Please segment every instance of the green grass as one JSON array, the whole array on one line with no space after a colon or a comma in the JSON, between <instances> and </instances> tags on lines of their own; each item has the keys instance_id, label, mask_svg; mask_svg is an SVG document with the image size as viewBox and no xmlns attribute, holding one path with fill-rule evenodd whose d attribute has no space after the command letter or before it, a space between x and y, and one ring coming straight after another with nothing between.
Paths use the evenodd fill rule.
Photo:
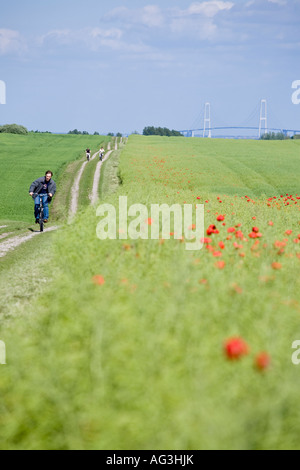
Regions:
<instances>
[{"instance_id":1,"label":"green grass","mask_svg":"<svg viewBox=\"0 0 300 470\"><path fill-rule=\"evenodd\" d=\"M1 168L0 179L0 209L1 219L6 219L22 221L28 221L32 220L32 202L28 195L29 187L32 182L39 177L44 175L46 170L52 170L54 174L53 179L59 182L62 188L65 182L59 179L66 169L67 164L73 161L85 158L85 150L88 145L92 148L97 149L103 140L102 136L80 136L68 135L30 134L24 136L18 135L0 134L0 164Z\"/></svg>"},{"instance_id":2,"label":"green grass","mask_svg":"<svg viewBox=\"0 0 300 470\"><path fill-rule=\"evenodd\" d=\"M300 314L299 243L294 242L300 230L300 221L297 182L300 166L298 142L265 142L162 138L146 138L131 136L121 155L119 169L122 183L117 191L101 198L117 207L119 195L128 195L128 204L143 203L149 208L154 203L205 204L205 229L211 224L217 224L220 233L210 236L213 250L186 251L184 240L99 240L96 236L97 218L94 209L89 208L78 216L75 223L55 235L50 269L56 274L48 289L30 307L31 315L19 318L11 325L1 324L0 337L7 347L7 366L1 366L0 445L2 449L248 449L299 449L300 415L298 404L299 375L297 367L291 363L292 342L300 337ZM239 361L228 361L223 352L223 342L234 334L243 337L250 347L250 353ZM260 373L253 365L256 354L266 350L271 357L271 368ZM248 236L253 226L257 226L262 234L257 243ZM102 186L112 171L109 161L103 167ZM230 226L243 232L242 240L227 232ZM95 286L92 278L101 275L104 283ZM223 270L215 267L218 260L226 262ZM216 220L219 213L225 216L224 225ZM281 263L281 269L273 270L272 262ZM287 194L294 196L286 200L279 196ZM276 242L286 243L283 248L276 247ZM218 247L221 241L226 245L224 251ZM212 255L217 251L221 252L220 258ZM234 248L235 241L243 248Z\"/></svg>"},{"instance_id":3,"label":"green grass","mask_svg":"<svg viewBox=\"0 0 300 470\"><path fill-rule=\"evenodd\" d=\"M47 290L47 285L55 276L55 272L53 264L53 259L52 242L55 235L53 232L47 233L45 232L42 236L38 235L39 240L35 237L20 246L16 250L8 252L0 261L0 329L9 324L13 329L17 319L36 314L34 304L43 291ZM44 301L47 302L47 297L44 297Z\"/></svg>"}]
</instances>

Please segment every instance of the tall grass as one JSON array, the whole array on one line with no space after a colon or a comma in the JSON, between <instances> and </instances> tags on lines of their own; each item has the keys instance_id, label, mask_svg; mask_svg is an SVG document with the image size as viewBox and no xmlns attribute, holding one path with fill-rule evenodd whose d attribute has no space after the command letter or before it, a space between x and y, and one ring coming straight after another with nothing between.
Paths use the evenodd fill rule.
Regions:
<instances>
[{"instance_id":1,"label":"tall grass","mask_svg":"<svg viewBox=\"0 0 300 470\"><path fill-rule=\"evenodd\" d=\"M300 426L298 399L300 377L291 361L292 343L300 334L299 243L294 242L299 232L299 201L295 193L296 185L294 174L299 170L298 145L282 142L239 142L131 137L121 156L120 167L122 183L118 191L102 201L117 205L119 195L128 195L128 203L140 202L148 205L158 202L196 204L199 200L205 204L205 227L215 223L220 233L211 235L210 249L192 252L186 251L184 240L98 240L96 236L97 217L90 207L76 219L76 223L57 234L52 266L55 271L55 279L44 297L35 302L33 315L1 330L1 338L7 345L7 366L1 367L0 448L14 449L298 449ZM250 347L250 353L239 361L229 361L224 353L223 342L233 336L243 337ZM271 368L259 372L254 364L254 357L265 350L271 358ZM256 239L249 237L255 224L262 236ZM243 232L243 238L236 238L237 231ZM272 268L274 262L280 264L281 269ZM216 263L225 261L221 270ZM215 220L222 213L224 221Z\"/></svg>"}]
</instances>

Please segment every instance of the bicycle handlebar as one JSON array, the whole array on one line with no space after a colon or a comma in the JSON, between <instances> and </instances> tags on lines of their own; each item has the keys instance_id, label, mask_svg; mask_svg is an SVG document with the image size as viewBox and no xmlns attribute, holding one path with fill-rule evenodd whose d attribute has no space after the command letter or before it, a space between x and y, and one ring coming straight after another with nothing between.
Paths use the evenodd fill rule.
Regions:
<instances>
[{"instance_id":1,"label":"bicycle handlebar","mask_svg":"<svg viewBox=\"0 0 300 470\"><path fill-rule=\"evenodd\" d=\"M37 196L44 197L42 196L50 197L48 193L33 193L32 196L32 198L36 198Z\"/></svg>"}]
</instances>

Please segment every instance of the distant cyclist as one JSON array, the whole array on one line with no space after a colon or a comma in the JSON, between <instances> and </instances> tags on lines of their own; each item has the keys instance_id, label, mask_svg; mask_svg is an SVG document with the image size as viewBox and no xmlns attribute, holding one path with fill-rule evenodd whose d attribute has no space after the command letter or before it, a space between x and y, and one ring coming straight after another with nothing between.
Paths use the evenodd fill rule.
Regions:
<instances>
[{"instance_id":1,"label":"distant cyclist","mask_svg":"<svg viewBox=\"0 0 300 470\"><path fill-rule=\"evenodd\" d=\"M39 215L40 199L39 195L44 195L43 199L44 215L44 222L47 223L49 218L49 210L48 203L51 203L52 198L56 191L56 183L52 179L53 174L51 170L47 170L44 177L39 178L32 183L29 190L29 196L37 195L35 199L35 209L34 213L35 215L36 223L39 223L39 218L38 220Z\"/></svg>"},{"instance_id":2,"label":"distant cyclist","mask_svg":"<svg viewBox=\"0 0 300 470\"><path fill-rule=\"evenodd\" d=\"M88 162L90 159L91 152L89 148L87 148L86 151L86 155Z\"/></svg>"},{"instance_id":3,"label":"distant cyclist","mask_svg":"<svg viewBox=\"0 0 300 470\"><path fill-rule=\"evenodd\" d=\"M105 148L101 147L99 153L99 159L102 161L104 154L104 149Z\"/></svg>"}]
</instances>

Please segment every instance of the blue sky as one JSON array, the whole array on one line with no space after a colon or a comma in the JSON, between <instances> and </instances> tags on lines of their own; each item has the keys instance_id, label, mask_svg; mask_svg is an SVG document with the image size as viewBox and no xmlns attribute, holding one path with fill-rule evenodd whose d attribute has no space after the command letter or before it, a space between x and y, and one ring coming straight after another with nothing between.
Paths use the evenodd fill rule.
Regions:
<instances>
[{"instance_id":1,"label":"blue sky","mask_svg":"<svg viewBox=\"0 0 300 470\"><path fill-rule=\"evenodd\" d=\"M32 130L63 132L76 128L82 131L106 133L111 132L130 133L151 125L181 130L193 127L203 127L204 109L205 102L211 102L211 126L259 126L259 100L267 99L269 127L300 129L300 106L292 103L292 83L300 78L300 0L211 0L198 2L177 0L134 0L128 1L108 0L11 0L0 7L0 79L6 83L6 105L0 105L0 124L17 122Z\"/></svg>"}]
</instances>

